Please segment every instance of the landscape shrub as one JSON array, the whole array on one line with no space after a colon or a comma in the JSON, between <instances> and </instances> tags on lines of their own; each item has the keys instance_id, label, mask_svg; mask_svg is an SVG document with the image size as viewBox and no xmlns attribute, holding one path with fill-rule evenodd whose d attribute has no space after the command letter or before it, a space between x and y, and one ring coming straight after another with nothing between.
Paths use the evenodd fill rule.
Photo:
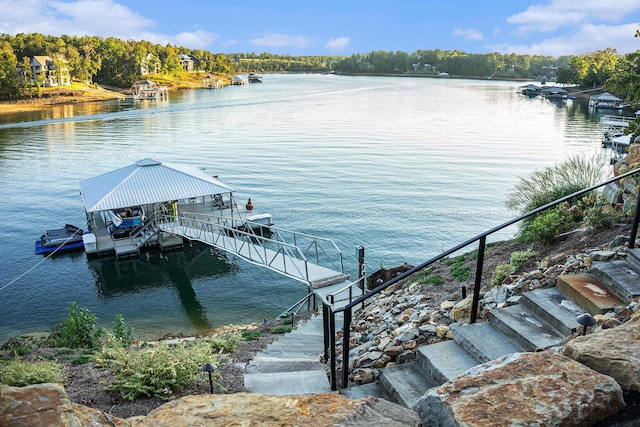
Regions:
<instances>
[{"instance_id":1,"label":"landscape shrub","mask_svg":"<svg viewBox=\"0 0 640 427\"><path fill-rule=\"evenodd\" d=\"M574 155L561 163L542 170L534 171L528 178L521 178L519 182L509 194L506 204L509 208L517 210L522 214L526 213L566 196L597 184L605 180L609 174L610 168L606 167L605 158L601 154L588 158L584 156ZM579 215L583 209L574 208L573 214L575 221L571 223L557 211L554 215L547 210L534 217L527 218L519 224L519 235L526 241L537 241L545 243L551 242L560 232L565 231L582 219ZM551 229L545 231L544 226L552 226ZM575 204L576 200L569 200Z\"/></svg>"},{"instance_id":2,"label":"landscape shrub","mask_svg":"<svg viewBox=\"0 0 640 427\"><path fill-rule=\"evenodd\" d=\"M530 249L524 251L519 251L513 252L510 256L510 263L512 267L514 272L518 271L522 266L527 261L536 255L536 252Z\"/></svg>"},{"instance_id":3,"label":"landscape shrub","mask_svg":"<svg viewBox=\"0 0 640 427\"><path fill-rule=\"evenodd\" d=\"M577 224L574 213L567 209L565 205L559 205L555 207L540 213L533 218L526 226L521 229L518 235L519 239L526 242L537 242L547 244L552 242L561 233L569 230Z\"/></svg>"},{"instance_id":4,"label":"landscape shrub","mask_svg":"<svg viewBox=\"0 0 640 427\"><path fill-rule=\"evenodd\" d=\"M126 325L125 322L124 315L118 314L115 318L114 324L112 329L112 333L116 341L120 346L124 347L128 347L132 345L134 340L133 328Z\"/></svg>"},{"instance_id":5,"label":"landscape shrub","mask_svg":"<svg viewBox=\"0 0 640 427\"><path fill-rule=\"evenodd\" d=\"M591 195L584 197L580 200L579 205L583 211L586 226L594 230L606 228L610 228L614 225L624 220L626 216L621 206L613 206L609 205L604 197L592 193Z\"/></svg>"},{"instance_id":6,"label":"landscape shrub","mask_svg":"<svg viewBox=\"0 0 640 427\"><path fill-rule=\"evenodd\" d=\"M496 286L502 283L504 279L518 271L524 264L528 260L537 254L531 249L524 251L519 251L513 252L510 256L510 262L508 263L499 264L495 269L492 275L490 285L492 286Z\"/></svg>"},{"instance_id":7,"label":"landscape shrub","mask_svg":"<svg viewBox=\"0 0 640 427\"><path fill-rule=\"evenodd\" d=\"M105 330L97 325L95 315L91 313L85 308L78 307L75 302L71 302L68 307L68 318L58 321L46 341L50 345L54 347L83 348L97 349L100 347L101 339L105 334Z\"/></svg>"},{"instance_id":8,"label":"landscape shrub","mask_svg":"<svg viewBox=\"0 0 640 427\"><path fill-rule=\"evenodd\" d=\"M205 341L211 346L212 350L222 351L226 353L232 353L236 351L241 338L240 334L229 334L223 336L206 338Z\"/></svg>"},{"instance_id":9,"label":"landscape shrub","mask_svg":"<svg viewBox=\"0 0 640 427\"><path fill-rule=\"evenodd\" d=\"M104 386L106 390L118 392L123 399L132 400L141 396L152 396L167 400L172 399L176 391L199 378L201 366L210 362L218 365L218 355L213 355L211 343L207 340L192 341L175 344L161 344L154 346L149 346L134 350L128 350L118 346L110 346L96 354L95 362L98 366L108 368L115 378ZM223 388L216 380L216 387Z\"/></svg>"},{"instance_id":10,"label":"landscape shrub","mask_svg":"<svg viewBox=\"0 0 640 427\"><path fill-rule=\"evenodd\" d=\"M62 383L65 379L65 370L62 366L55 362L47 360L37 361L25 361L18 359L14 359L0 362L0 383L19 387L43 383Z\"/></svg>"},{"instance_id":11,"label":"landscape shrub","mask_svg":"<svg viewBox=\"0 0 640 427\"><path fill-rule=\"evenodd\" d=\"M276 327L269 332L272 334L283 334L291 332L294 329L290 326L280 326Z\"/></svg>"},{"instance_id":12,"label":"landscape shrub","mask_svg":"<svg viewBox=\"0 0 640 427\"><path fill-rule=\"evenodd\" d=\"M242 332L241 330L241 336L244 341L250 341L257 340L261 335L262 334L258 331L243 330Z\"/></svg>"},{"instance_id":13,"label":"landscape shrub","mask_svg":"<svg viewBox=\"0 0 640 427\"><path fill-rule=\"evenodd\" d=\"M490 284L492 287L501 284L503 280L513 273L513 269L511 264L504 263L497 265L492 275Z\"/></svg>"},{"instance_id":14,"label":"landscape shrub","mask_svg":"<svg viewBox=\"0 0 640 427\"><path fill-rule=\"evenodd\" d=\"M588 158L581 155L574 155L561 163L541 170L535 171L527 178L521 178L519 182L509 194L506 204L509 208L525 213L565 196L592 186L603 181L609 176L610 168L606 167L606 159L600 154Z\"/></svg>"}]
</instances>

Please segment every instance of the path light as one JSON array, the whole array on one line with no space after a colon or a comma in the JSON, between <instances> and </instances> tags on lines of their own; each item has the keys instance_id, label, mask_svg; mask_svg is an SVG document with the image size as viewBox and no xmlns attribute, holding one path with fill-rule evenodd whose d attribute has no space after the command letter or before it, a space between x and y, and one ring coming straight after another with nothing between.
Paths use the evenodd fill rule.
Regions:
<instances>
[{"instance_id":1,"label":"path light","mask_svg":"<svg viewBox=\"0 0 640 427\"><path fill-rule=\"evenodd\" d=\"M583 332L582 336L586 334L586 328L594 326L597 323L595 318L589 314L585 313L578 316L577 316L576 320L579 324L583 326Z\"/></svg>"},{"instance_id":2,"label":"path light","mask_svg":"<svg viewBox=\"0 0 640 427\"><path fill-rule=\"evenodd\" d=\"M213 394L213 386L212 373L217 369L215 365L211 363L206 363L200 370L204 372L208 372L210 387L211 394Z\"/></svg>"}]
</instances>

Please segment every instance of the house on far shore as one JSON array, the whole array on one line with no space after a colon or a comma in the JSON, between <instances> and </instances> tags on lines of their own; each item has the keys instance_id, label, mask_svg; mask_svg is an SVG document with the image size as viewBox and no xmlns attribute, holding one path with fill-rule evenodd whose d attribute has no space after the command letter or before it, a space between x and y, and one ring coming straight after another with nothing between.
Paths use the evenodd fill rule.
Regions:
<instances>
[{"instance_id":1,"label":"house on far shore","mask_svg":"<svg viewBox=\"0 0 640 427\"><path fill-rule=\"evenodd\" d=\"M183 54L179 54L178 56L180 59L181 65L183 70L189 72L193 71L194 69L194 61L191 56Z\"/></svg>"},{"instance_id":2,"label":"house on far shore","mask_svg":"<svg viewBox=\"0 0 640 427\"><path fill-rule=\"evenodd\" d=\"M140 63L140 75L157 74L160 72L160 62L152 53L148 52L145 56Z\"/></svg>"},{"instance_id":3,"label":"house on far shore","mask_svg":"<svg viewBox=\"0 0 640 427\"><path fill-rule=\"evenodd\" d=\"M65 64L58 71L53 60L50 56L33 56L30 61L31 77L31 84L34 85L39 81L44 87L63 86L71 86L71 80L69 70ZM22 67L18 65L17 70L19 78L23 80L25 79L25 74ZM59 63L66 64L66 60L62 59Z\"/></svg>"}]
</instances>

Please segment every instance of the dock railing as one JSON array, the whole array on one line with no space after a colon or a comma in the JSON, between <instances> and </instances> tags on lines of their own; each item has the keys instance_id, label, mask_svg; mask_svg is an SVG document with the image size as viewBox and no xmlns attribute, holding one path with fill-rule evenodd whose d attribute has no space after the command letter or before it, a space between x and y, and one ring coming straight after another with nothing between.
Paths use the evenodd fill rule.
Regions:
<instances>
[{"instance_id":1,"label":"dock railing","mask_svg":"<svg viewBox=\"0 0 640 427\"><path fill-rule=\"evenodd\" d=\"M450 255L455 253L477 242L478 248L470 323L476 323L479 304L484 257L487 237L508 227L574 198L596 190L609 184L640 173L640 168L638 168L607 180L601 183L571 194L542 206L488 230L464 242L459 244L380 285L343 306L336 308L323 301L323 319L325 335L325 360L329 361L329 375L332 390L338 390L338 376L336 356L336 315L343 312L342 339L343 346L342 351L341 382L342 388L347 388L349 384L349 360L351 325L354 309L360 304L364 310L367 301L379 294L389 287L422 270ZM634 248L640 219L640 189L637 196L636 204L628 246L630 248Z\"/></svg>"},{"instance_id":2,"label":"dock railing","mask_svg":"<svg viewBox=\"0 0 640 427\"><path fill-rule=\"evenodd\" d=\"M194 240L198 240L239 256L249 262L260 265L305 283L311 283L312 279L309 274L309 262L318 265L328 264L327 269L343 272L342 254L332 240L287 230L239 219L206 214L190 213L182 213L178 215L165 215L158 221L164 229ZM334 248L338 252L331 257L326 246Z\"/></svg>"}]
</instances>

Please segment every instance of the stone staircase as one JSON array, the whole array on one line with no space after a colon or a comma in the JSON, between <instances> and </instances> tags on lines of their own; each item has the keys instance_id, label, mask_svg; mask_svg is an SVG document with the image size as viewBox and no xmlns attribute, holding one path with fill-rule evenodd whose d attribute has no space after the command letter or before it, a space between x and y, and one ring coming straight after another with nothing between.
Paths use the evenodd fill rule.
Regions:
<instances>
[{"instance_id":1,"label":"stone staircase","mask_svg":"<svg viewBox=\"0 0 640 427\"><path fill-rule=\"evenodd\" d=\"M331 389L325 367L320 361L324 345L322 316L316 314L303 324L299 326L291 332L284 335L269 345L264 351L257 353L253 360L246 365L244 379L245 388L250 392L255 393L283 395L311 394L316 393L330 392Z\"/></svg>"},{"instance_id":2,"label":"stone staircase","mask_svg":"<svg viewBox=\"0 0 640 427\"><path fill-rule=\"evenodd\" d=\"M474 324L452 325L453 340L418 347L414 361L382 369L377 383L349 387L340 391L343 395L355 399L367 396L381 397L413 409L415 403L428 389L442 384L460 375L472 367L498 358L508 354L546 349L559 350L567 337L580 328L575 317L586 312L594 315L603 314L619 306L627 305L634 297L640 296L640 249L630 249L626 260L595 263L589 274L562 275L558 277L557 287L532 291L523 294L518 304L490 311L487 321Z\"/></svg>"}]
</instances>

